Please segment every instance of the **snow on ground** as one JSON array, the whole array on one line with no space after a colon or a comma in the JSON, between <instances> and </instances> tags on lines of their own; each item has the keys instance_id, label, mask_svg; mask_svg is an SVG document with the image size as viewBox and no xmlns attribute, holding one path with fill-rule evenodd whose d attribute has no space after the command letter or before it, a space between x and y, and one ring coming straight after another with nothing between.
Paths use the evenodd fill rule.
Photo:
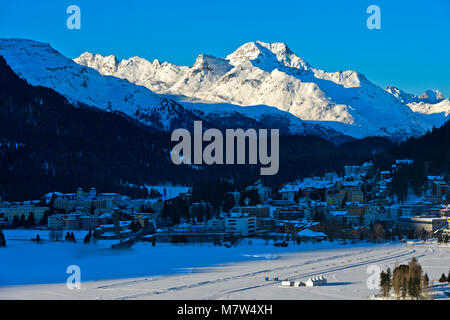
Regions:
<instances>
[{"instance_id":1,"label":"snow on ground","mask_svg":"<svg viewBox=\"0 0 450 320\"><path fill-rule=\"evenodd\" d=\"M396 263L405 263L416 256L435 285L442 272L447 273L450 265L450 247L431 244L408 246L399 243L378 245L369 244L343 245L327 242L316 244L291 245L287 248L277 248L262 241L252 241L252 245L246 244L233 248L216 247L212 246L159 244L155 247L145 243L139 243L130 249L118 250L109 249L110 242L103 241L93 245L48 242L40 245L17 239L18 230L5 230L9 247L0 249L0 299L214 299L368 299L379 290L368 289L367 282L372 273L366 273L369 266L376 265L383 269L388 267L393 268ZM265 277L305 281L310 277L320 275L328 279L328 285L320 287L299 287L283 288L276 282L266 281ZM65 272L70 263L81 266L81 290L68 290L65 283L68 276Z\"/></svg>"}]
</instances>

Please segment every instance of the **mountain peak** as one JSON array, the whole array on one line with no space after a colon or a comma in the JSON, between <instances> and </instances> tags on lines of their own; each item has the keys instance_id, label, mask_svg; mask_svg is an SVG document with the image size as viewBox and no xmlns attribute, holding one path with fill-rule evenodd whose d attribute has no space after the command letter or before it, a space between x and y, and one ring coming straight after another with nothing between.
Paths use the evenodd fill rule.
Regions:
<instances>
[{"instance_id":1,"label":"mountain peak","mask_svg":"<svg viewBox=\"0 0 450 320\"><path fill-rule=\"evenodd\" d=\"M369 81L363 74L353 70L330 72L314 68L298 56L285 44L280 42L270 43L256 41L245 43L224 59L217 58L206 54L199 55L192 67L186 67L171 65L156 68L156 64L151 65L135 64L131 65L120 63L118 72L113 75L146 87L160 94L168 94L180 101L187 102L192 109L201 110L202 114L213 114L226 113L231 110L248 115L255 119L261 119L270 113L269 119L274 116L273 109L269 112L267 108L275 108L292 116L300 121L311 121L353 137L380 136L402 137L419 135L431 128L430 119L413 112L408 103L422 102L418 97L408 94L393 86L387 86L386 91ZM297 124L290 122L291 130L296 130ZM92 66L103 74L106 73L100 68Z\"/></svg>"},{"instance_id":2,"label":"mountain peak","mask_svg":"<svg viewBox=\"0 0 450 320\"><path fill-rule=\"evenodd\" d=\"M430 103L437 103L445 99L443 95L439 90L435 89L432 90L426 90L423 95L422 94L419 98L424 101Z\"/></svg>"},{"instance_id":3,"label":"mountain peak","mask_svg":"<svg viewBox=\"0 0 450 320\"><path fill-rule=\"evenodd\" d=\"M392 85L388 85L384 90L391 94L396 98L402 103L406 103L405 104L413 102L417 102L418 98L414 95L406 92Z\"/></svg>"},{"instance_id":4,"label":"mountain peak","mask_svg":"<svg viewBox=\"0 0 450 320\"><path fill-rule=\"evenodd\" d=\"M225 58L230 61L230 64L235 66L249 63L259 68L272 70L278 67L289 67L304 70L312 69L311 68L308 63L294 54L285 43L278 42L274 43L267 43L261 41L249 42L242 45L235 51Z\"/></svg>"},{"instance_id":5,"label":"mountain peak","mask_svg":"<svg viewBox=\"0 0 450 320\"><path fill-rule=\"evenodd\" d=\"M388 85L385 90L389 93L396 97L400 102L408 104L409 103L418 103L422 102L430 104L435 104L440 102L444 100L444 96L440 91L436 89L430 90L426 90L422 95L418 97L415 95L407 93L392 85Z\"/></svg>"},{"instance_id":6,"label":"mountain peak","mask_svg":"<svg viewBox=\"0 0 450 320\"><path fill-rule=\"evenodd\" d=\"M77 58L74 59L75 62L81 65L85 65L87 66L94 67L94 65L96 69L101 69L103 73L108 74L112 74L117 71L118 63L116 56L112 55L107 56L103 56L99 54L93 54L89 52L85 52Z\"/></svg>"},{"instance_id":7,"label":"mountain peak","mask_svg":"<svg viewBox=\"0 0 450 320\"><path fill-rule=\"evenodd\" d=\"M229 61L223 59L217 58L211 55L204 54L200 54L197 58L192 68L193 73L199 71L207 72L209 71L220 74L224 74L233 68L229 63Z\"/></svg>"}]
</instances>

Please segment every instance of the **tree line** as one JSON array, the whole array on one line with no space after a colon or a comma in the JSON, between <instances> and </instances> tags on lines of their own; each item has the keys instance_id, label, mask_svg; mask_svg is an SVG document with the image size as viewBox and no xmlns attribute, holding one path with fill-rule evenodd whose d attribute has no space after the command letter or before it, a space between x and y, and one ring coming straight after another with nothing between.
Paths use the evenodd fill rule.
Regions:
<instances>
[{"instance_id":1,"label":"tree line","mask_svg":"<svg viewBox=\"0 0 450 320\"><path fill-rule=\"evenodd\" d=\"M382 271L380 275L380 284L382 296L386 298L390 297L392 292L398 300L400 298L404 299L408 298L415 299L425 298L425 289L429 286L430 280L427 274L423 272L422 268L418 261L414 256L409 263L396 266L392 273L389 267L386 271Z\"/></svg>"}]
</instances>

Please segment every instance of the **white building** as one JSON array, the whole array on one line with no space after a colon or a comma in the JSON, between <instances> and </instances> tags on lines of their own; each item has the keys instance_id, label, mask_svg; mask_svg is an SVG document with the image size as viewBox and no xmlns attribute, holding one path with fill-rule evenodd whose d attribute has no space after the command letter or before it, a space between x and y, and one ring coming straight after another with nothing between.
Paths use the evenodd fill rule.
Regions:
<instances>
[{"instance_id":1,"label":"white building","mask_svg":"<svg viewBox=\"0 0 450 320\"><path fill-rule=\"evenodd\" d=\"M315 286L323 285L327 284L327 280L322 276L317 276L319 277L313 277L309 279L305 282L305 285L310 287Z\"/></svg>"},{"instance_id":2,"label":"white building","mask_svg":"<svg viewBox=\"0 0 450 320\"><path fill-rule=\"evenodd\" d=\"M255 234L256 232L256 219L258 218L251 216L241 216L239 217L226 217L225 220L225 232L232 233L238 233L242 236L250 236Z\"/></svg>"}]
</instances>

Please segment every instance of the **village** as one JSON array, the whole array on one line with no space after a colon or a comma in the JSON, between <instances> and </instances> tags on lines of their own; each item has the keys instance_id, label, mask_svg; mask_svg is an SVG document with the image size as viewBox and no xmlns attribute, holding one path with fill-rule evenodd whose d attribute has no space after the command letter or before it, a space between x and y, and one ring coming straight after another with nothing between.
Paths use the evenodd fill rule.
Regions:
<instances>
[{"instance_id":1,"label":"village","mask_svg":"<svg viewBox=\"0 0 450 320\"><path fill-rule=\"evenodd\" d=\"M85 191L80 188L73 193L52 192L44 195L42 199L17 203L0 201L0 225L1 229L20 228L36 229L37 236L40 229L49 229L51 240L64 240L91 242L97 239L118 240L116 246L130 246L137 241L148 241L153 243L202 243L206 242L227 246L237 245L242 238L258 238L273 241L273 245L282 247L303 242L338 241L348 242L369 241L375 242L437 239L441 242L448 242L450 231L449 177L428 175L422 197L402 203L389 196L389 189L392 176L399 167L410 164L412 160L397 160L390 171L377 171L371 162L366 162L359 166L345 166L345 175L339 176L335 173L328 173L321 177L311 177L287 184L275 192L261 183L248 186L242 191L226 191L226 200L215 206L207 201L195 201L193 187L156 187L150 189L151 198L135 199L115 193L98 193L95 188ZM70 233L75 230L87 230L85 239L74 239Z\"/></svg>"}]
</instances>

